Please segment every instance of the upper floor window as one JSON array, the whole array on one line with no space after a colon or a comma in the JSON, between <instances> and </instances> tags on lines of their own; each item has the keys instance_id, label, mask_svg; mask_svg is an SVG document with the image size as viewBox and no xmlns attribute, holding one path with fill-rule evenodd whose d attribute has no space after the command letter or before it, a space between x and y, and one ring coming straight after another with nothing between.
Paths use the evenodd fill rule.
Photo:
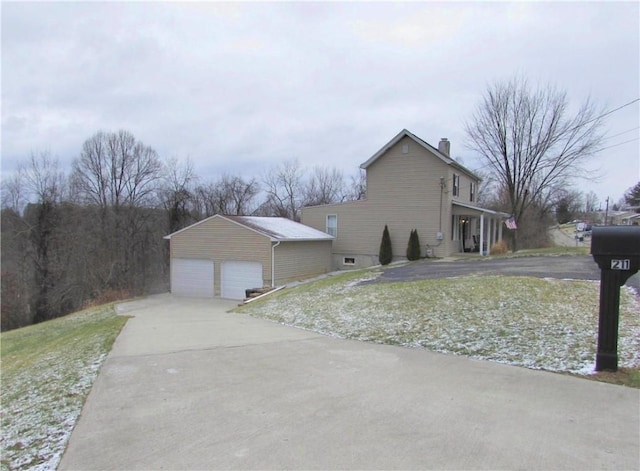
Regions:
<instances>
[{"instance_id":1,"label":"upper floor window","mask_svg":"<svg viewBox=\"0 0 640 471\"><path fill-rule=\"evenodd\" d=\"M470 185L470 202L474 202L476 198L476 184L473 182L471 182Z\"/></svg>"},{"instance_id":2,"label":"upper floor window","mask_svg":"<svg viewBox=\"0 0 640 471\"><path fill-rule=\"evenodd\" d=\"M460 176L456 174L454 174L453 177L453 196L459 196L460 192Z\"/></svg>"},{"instance_id":3,"label":"upper floor window","mask_svg":"<svg viewBox=\"0 0 640 471\"><path fill-rule=\"evenodd\" d=\"M337 235L337 215L327 215L326 222L326 233L334 237L338 236Z\"/></svg>"}]
</instances>

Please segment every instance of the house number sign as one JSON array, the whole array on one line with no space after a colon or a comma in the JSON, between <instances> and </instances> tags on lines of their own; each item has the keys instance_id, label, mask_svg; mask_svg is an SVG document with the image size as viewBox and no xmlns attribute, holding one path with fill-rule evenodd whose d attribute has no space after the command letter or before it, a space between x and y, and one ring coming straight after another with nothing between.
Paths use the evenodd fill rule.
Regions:
<instances>
[{"instance_id":1,"label":"house number sign","mask_svg":"<svg viewBox=\"0 0 640 471\"><path fill-rule=\"evenodd\" d=\"M612 259L611 262L611 270L630 270L630 259Z\"/></svg>"}]
</instances>

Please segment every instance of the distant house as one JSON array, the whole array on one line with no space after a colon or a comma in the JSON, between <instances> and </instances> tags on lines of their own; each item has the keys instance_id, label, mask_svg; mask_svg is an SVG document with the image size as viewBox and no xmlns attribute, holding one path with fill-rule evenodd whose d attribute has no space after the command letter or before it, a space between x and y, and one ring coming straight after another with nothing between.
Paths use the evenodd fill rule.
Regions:
<instances>
[{"instance_id":1,"label":"distant house","mask_svg":"<svg viewBox=\"0 0 640 471\"><path fill-rule=\"evenodd\" d=\"M172 295L210 298L215 296L230 299L244 299L246 289L268 286L279 286L291 281L324 273L330 271L331 249L333 237L323 232L285 218L215 215L164 237L170 241L170 278Z\"/></svg>"},{"instance_id":2,"label":"distant house","mask_svg":"<svg viewBox=\"0 0 640 471\"><path fill-rule=\"evenodd\" d=\"M640 207L632 206L618 211L610 211L608 215L608 223L614 225L640 225Z\"/></svg>"},{"instance_id":3,"label":"distant house","mask_svg":"<svg viewBox=\"0 0 640 471\"><path fill-rule=\"evenodd\" d=\"M458 253L476 251L488 254L492 245L502 238L502 221L509 215L477 206L477 200L480 178L450 157L450 142L442 138L437 149L405 129L360 166L366 173L366 200L302 208L302 223L333 236L332 260L333 268L367 267L377 264L381 237L385 225L389 227L394 258L399 259L405 258L408 240L412 229L417 229L423 256L443 257Z\"/></svg>"}]
</instances>

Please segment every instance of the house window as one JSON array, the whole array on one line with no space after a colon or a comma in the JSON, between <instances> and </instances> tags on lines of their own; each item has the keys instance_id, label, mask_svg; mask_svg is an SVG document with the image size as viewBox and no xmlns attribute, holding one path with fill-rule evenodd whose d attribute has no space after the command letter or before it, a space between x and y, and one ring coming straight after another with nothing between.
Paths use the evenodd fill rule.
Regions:
<instances>
[{"instance_id":1,"label":"house window","mask_svg":"<svg viewBox=\"0 0 640 471\"><path fill-rule=\"evenodd\" d=\"M453 196L459 196L460 190L460 176L456 174L454 174L453 177Z\"/></svg>"},{"instance_id":2,"label":"house window","mask_svg":"<svg viewBox=\"0 0 640 471\"><path fill-rule=\"evenodd\" d=\"M343 264L346 265L355 265L355 257L344 257L343 260Z\"/></svg>"},{"instance_id":3,"label":"house window","mask_svg":"<svg viewBox=\"0 0 640 471\"><path fill-rule=\"evenodd\" d=\"M335 237L337 236L337 215L327 215L326 222L326 233Z\"/></svg>"},{"instance_id":4,"label":"house window","mask_svg":"<svg viewBox=\"0 0 640 471\"><path fill-rule=\"evenodd\" d=\"M471 182L470 185L470 202L474 202L475 198L475 196L476 186L474 182Z\"/></svg>"}]
</instances>

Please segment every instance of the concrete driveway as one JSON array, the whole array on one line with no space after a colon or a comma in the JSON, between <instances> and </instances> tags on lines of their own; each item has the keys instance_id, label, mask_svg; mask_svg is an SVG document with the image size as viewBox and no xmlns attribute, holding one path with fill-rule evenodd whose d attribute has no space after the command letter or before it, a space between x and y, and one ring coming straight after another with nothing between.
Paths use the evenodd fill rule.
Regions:
<instances>
[{"instance_id":1,"label":"concrete driveway","mask_svg":"<svg viewBox=\"0 0 640 471\"><path fill-rule=\"evenodd\" d=\"M132 315L98 375L58 469L499 469L640 469L640 391L633 389L532 370L411 349L330 338L238 314L226 313L234 304L223 301L179 299L164 295L119 306L124 313Z\"/></svg>"}]
</instances>

